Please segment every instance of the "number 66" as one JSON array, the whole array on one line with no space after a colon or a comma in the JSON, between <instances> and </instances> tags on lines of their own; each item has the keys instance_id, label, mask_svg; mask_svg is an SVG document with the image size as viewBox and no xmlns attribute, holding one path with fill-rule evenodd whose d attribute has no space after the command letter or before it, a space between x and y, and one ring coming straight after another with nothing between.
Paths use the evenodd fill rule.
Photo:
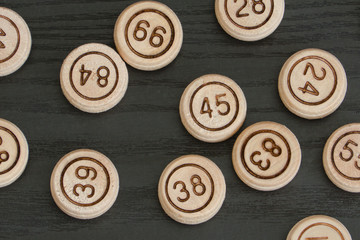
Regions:
<instances>
[{"instance_id":1,"label":"number 66","mask_svg":"<svg viewBox=\"0 0 360 240\"><path fill-rule=\"evenodd\" d=\"M164 40L163 36L156 32L159 30L160 30L165 34L166 34L166 30L162 26L158 26L156 27L155 27L150 37L149 41L150 45L157 48L161 46L163 44ZM145 24L145 25L148 29L150 26L149 22L145 20L140 20L142 21L139 21L135 28L133 35L135 40L139 41L143 41L145 40L147 36L147 32L145 28L141 26L141 24ZM139 37L137 35L139 31L143 32L143 36ZM155 37L159 39L159 42L157 43L154 42Z\"/></svg>"}]
</instances>

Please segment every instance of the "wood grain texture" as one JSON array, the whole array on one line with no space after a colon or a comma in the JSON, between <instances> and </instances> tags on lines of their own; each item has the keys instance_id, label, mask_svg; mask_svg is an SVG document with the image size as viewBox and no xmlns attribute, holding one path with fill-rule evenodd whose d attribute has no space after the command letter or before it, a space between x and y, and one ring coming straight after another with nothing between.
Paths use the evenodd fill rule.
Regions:
<instances>
[{"instance_id":1,"label":"wood grain texture","mask_svg":"<svg viewBox=\"0 0 360 240\"><path fill-rule=\"evenodd\" d=\"M115 48L113 41L114 24L120 12L135 1L105 0L3 0L0 4L16 11L27 21L33 37L33 46L29 59L20 70L9 76L0 78L0 116L16 124L24 133L29 143L30 155L28 165L23 175L13 184L0 190L0 211L2 215L0 233L1 238L44 239L78 238L139 239L151 238L164 239L246 239L269 240L285 239L292 226L304 217L315 214L329 215L341 221L354 237L360 236L358 194L348 193L334 186L325 174L322 164L322 151L327 139L335 129L348 123L359 121L360 55L360 2L356 0L319 0L287 0L284 19L275 33L260 42L248 43L239 41L226 34L219 25L215 17L213 0L203 0L161 1L174 10L183 25L184 41L180 54L168 67L151 73L139 71L129 67L129 88L123 100L110 111L96 115L84 113L74 108L63 95L59 83L59 74L62 61L72 49L85 43L94 42L104 43ZM193 138L182 126L178 111L179 100L184 89L194 79L207 73L216 73L228 76L239 84L247 98L248 114L242 129L258 121L274 121L286 125L297 137L302 147L303 159L299 173L291 183L281 190L269 193L259 192L248 187L238 178L232 166L231 153L237 134L227 141L216 144L204 143ZM281 67L288 57L299 50L312 47L324 49L334 54L343 64L348 76L348 91L343 103L335 113L322 120L309 121L293 115L283 105L277 92L277 80ZM100 151L112 160L119 173L121 187L118 198L111 210L99 218L88 221L74 220L59 210L51 198L49 183L51 172L57 161L65 154L77 148L88 148ZM227 185L227 195L223 206L216 217L201 225L190 227L175 222L164 213L157 198L157 184L162 171L171 160L186 154L200 154L214 161L223 172Z\"/></svg>"}]
</instances>

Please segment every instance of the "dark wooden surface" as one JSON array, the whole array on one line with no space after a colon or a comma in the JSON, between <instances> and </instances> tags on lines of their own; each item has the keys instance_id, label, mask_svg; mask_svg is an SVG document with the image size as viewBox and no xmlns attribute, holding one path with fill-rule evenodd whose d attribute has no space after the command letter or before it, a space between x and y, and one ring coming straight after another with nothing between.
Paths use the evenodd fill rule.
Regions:
<instances>
[{"instance_id":1,"label":"dark wooden surface","mask_svg":"<svg viewBox=\"0 0 360 240\"><path fill-rule=\"evenodd\" d=\"M153 72L143 72L129 67L129 87L124 99L114 108L108 112L95 115L84 113L73 107L62 94L59 82L59 71L63 60L71 50L85 43L94 42L104 43L114 48L113 29L116 19L123 9L135 1L109 0L1 0L0 5L13 9L26 20L31 30L33 43L31 55L23 67L15 73L0 79L0 117L10 120L20 127L28 139L30 150L30 158L24 174L13 184L0 190L0 238L45 239L208 239L273 240L286 239L288 232L295 223L308 215L323 214L335 217L346 225L355 240L360 239L360 195L348 193L335 187L326 176L322 166L322 149L329 135L341 125L360 121L360 0L287 0L284 19L275 33L262 41L252 43L242 42L232 38L223 31L217 22L214 11L214 0L161 0L176 12L182 23L184 32L184 43L180 54L172 64L161 70ZM179 98L186 86L194 79L206 73L219 73L234 79L242 88L247 98L248 112L243 128L259 121L268 120L284 124L292 130L300 141L303 156L300 171L293 181L284 188L274 192L259 192L248 187L240 181L232 167L231 153L234 142L239 133L227 141L216 144L203 143L190 136L181 124L178 109ZM344 102L336 112L323 120L308 121L291 114L282 104L277 91L277 77L283 64L289 56L299 50L312 47L321 48L335 54L344 65L348 78L348 91ZM56 206L50 194L49 182L52 169L56 163L65 153L78 148L91 148L106 154L116 165L120 178L120 192L115 205L105 214L97 219L86 221L77 220L67 216ZM157 185L161 172L170 161L184 154L201 154L213 160L222 169L227 185L226 199L220 212L209 222L195 226L186 226L173 221L163 211L157 199Z\"/></svg>"}]
</instances>

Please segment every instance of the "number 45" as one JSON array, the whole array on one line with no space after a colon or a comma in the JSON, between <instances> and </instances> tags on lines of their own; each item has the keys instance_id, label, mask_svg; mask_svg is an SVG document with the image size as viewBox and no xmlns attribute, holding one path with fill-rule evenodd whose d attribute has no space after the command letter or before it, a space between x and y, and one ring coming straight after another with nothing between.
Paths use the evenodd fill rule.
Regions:
<instances>
[{"instance_id":1,"label":"number 45","mask_svg":"<svg viewBox=\"0 0 360 240\"><path fill-rule=\"evenodd\" d=\"M225 105L226 107L226 111L222 112L219 110L218 109L218 113L223 116L228 115L230 111L230 105L228 102L224 101L220 101L221 96L222 97L225 97L226 95L224 92L223 94L219 94L215 96L216 102L216 106ZM203 114L208 114L210 118L212 118L212 114L213 110L211 109L210 104L208 97L205 97L203 100L203 101L200 113Z\"/></svg>"}]
</instances>

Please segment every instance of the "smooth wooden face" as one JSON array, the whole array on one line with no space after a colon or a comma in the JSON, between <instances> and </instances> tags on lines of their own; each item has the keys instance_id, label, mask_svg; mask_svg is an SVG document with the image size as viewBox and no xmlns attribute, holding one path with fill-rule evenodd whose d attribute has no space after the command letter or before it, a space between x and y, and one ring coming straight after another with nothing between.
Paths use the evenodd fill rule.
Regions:
<instances>
[{"instance_id":1,"label":"smooth wooden face","mask_svg":"<svg viewBox=\"0 0 360 240\"><path fill-rule=\"evenodd\" d=\"M289 129L282 125L274 122L259 122L245 129L238 137L234 145L232 158L234 168L237 174L242 181L249 186L255 189L265 191L270 191L278 189L288 184L295 176L299 169L301 161L301 151L299 143L296 137Z\"/></svg>"},{"instance_id":2,"label":"smooth wooden face","mask_svg":"<svg viewBox=\"0 0 360 240\"><path fill-rule=\"evenodd\" d=\"M97 113L106 111L118 104L123 97L127 89L128 83L128 72L125 64L117 53L111 48L105 45L96 43L89 43L81 46L72 51L66 58L63 63L60 74L61 87L65 96L73 106L83 111L91 113Z\"/></svg>"},{"instance_id":3,"label":"smooth wooden face","mask_svg":"<svg viewBox=\"0 0 360 240\"><path fill-rule=\"evenodd\" d=\"M119 179L117 171L112 162L104 155L96 151L87 149L80 149L69 153L59 160L52 173L50 185L52 197L59 208L64 212L70 216L81 219L89 219L97 217L103 214L111 208L117 197L119 189Z\"/></svg>"},{"instance_id":4,"label":"smooth wooden face","mask_svg":"<svg viewBox=\"0 0 360 240\"><path fill-rule=\"evenodd\" d=\"M215 0L215 11L218 22L225 31L234 38L245 41L256 41L265 38L274 32L281 22L284 14L285 6L284 0Z\"/></svg>"},{"instance_id":5,"label":"smooth wooden face","mask_svg":"<svg viewBox=\"0 0 360 240\"><path fill-rule=\"evenodd\" d=\"M206 221L212 218L220 209L225 198L226 188L225 180L221 171L213 162L206 158L198 155L187 155L178 158L173 161L166 167L161 176L158 187L158 194L161 205L165 212L174 220L184 224L198 224Z\"/></svg>"},{"instance_id":6,"label":"smooth wooden face","mask_svg":"<svg viewBox=\"0 0 360 240\"><path fill-rule=\"evenodd\" d=\"M0 6L0 76L5 76L10 74L18 70L25 62L30 54L31 46L32 41L30 31L26 23L22 17L15 12L9 9Z\"/></svg>"},{"instance_id":7,"label":"smooth wooden face","mask_svg":"<svg viewBox=\"0 0 360 240\"><path fill-rule=\"evenodd\" d=\"M183 38L183 33L181 24L175 13L168 7L161 3L153 1L142 1L133 4L126 8L120 15L115 25L114 34L114 40L118 51L124 60L133 67L141 70L150 71L156 70L164 67L172 62L176 57L181 49Z\"/></svg>"},{"instance_id":8,"label":"smooth wooden face","mask_svg":"<svg viewBox=\"0 0 360 240\"><path fill-rule=\"evenodd\" d=\"M292 229L287 236L287 240L351 240L350 234L346 228L342 223L335 219L327 216L321 215L315 215L306 218L297 223Z\"/></svg>"},{"instance_id":9,"label":"smooth wooden face","mask_svg":"<svg viewBox=\"0 0 360 240\"><path fill-rule=\"evenodd\" d=\"M6 186L12 183L19 178L25 169L28 159L28 144L25 137L19 128L18 129L15 125L8 121L0 118L0 187Z\"/></svg>"},{"instance_id":10,"label":"smooth wooden face","mask_svg":"<svg viewBox=\"0 0 360 240\"><path fill-rule=\"evenodd\" d=\"M213 74L209 74L196 79L188 85L183 94L180 101L179 109L181 120L184 126L190 134L201 141L210 142L218 142L226 140L236 133L242 125L245 119L247 106L245 97L240 87L231 79L221 75Z\"/></svg>"},{"instance_id":11,"label":"smooth wooden face","mask_svg":"<svg viewBox=\"0 0 360 240\"><path fill-rule=\"evenodd\" d=\"M279 80L278 85L280 97L284 104L290 111L299 116L308 119L317 119L325 117L334 112L341 104L345 96L347 88L347 80L345 70L337 58L328 52L318 49L306 49L296 53L289 58L283 66L279 76Z\"/></svg>"},{"instance_id":12,"label":"smooth wooden face","mask_svg":"<svg viewBox=\"0 0 360 240\"><path fill-rule=\"evenodd\" d=\"M323 164L327 175L334 184L345 191L354 192L360 192L360 123L351 123L353 124L348 124L336 130L328 139L323 152Z\"/></svg>"}]
</instances>

